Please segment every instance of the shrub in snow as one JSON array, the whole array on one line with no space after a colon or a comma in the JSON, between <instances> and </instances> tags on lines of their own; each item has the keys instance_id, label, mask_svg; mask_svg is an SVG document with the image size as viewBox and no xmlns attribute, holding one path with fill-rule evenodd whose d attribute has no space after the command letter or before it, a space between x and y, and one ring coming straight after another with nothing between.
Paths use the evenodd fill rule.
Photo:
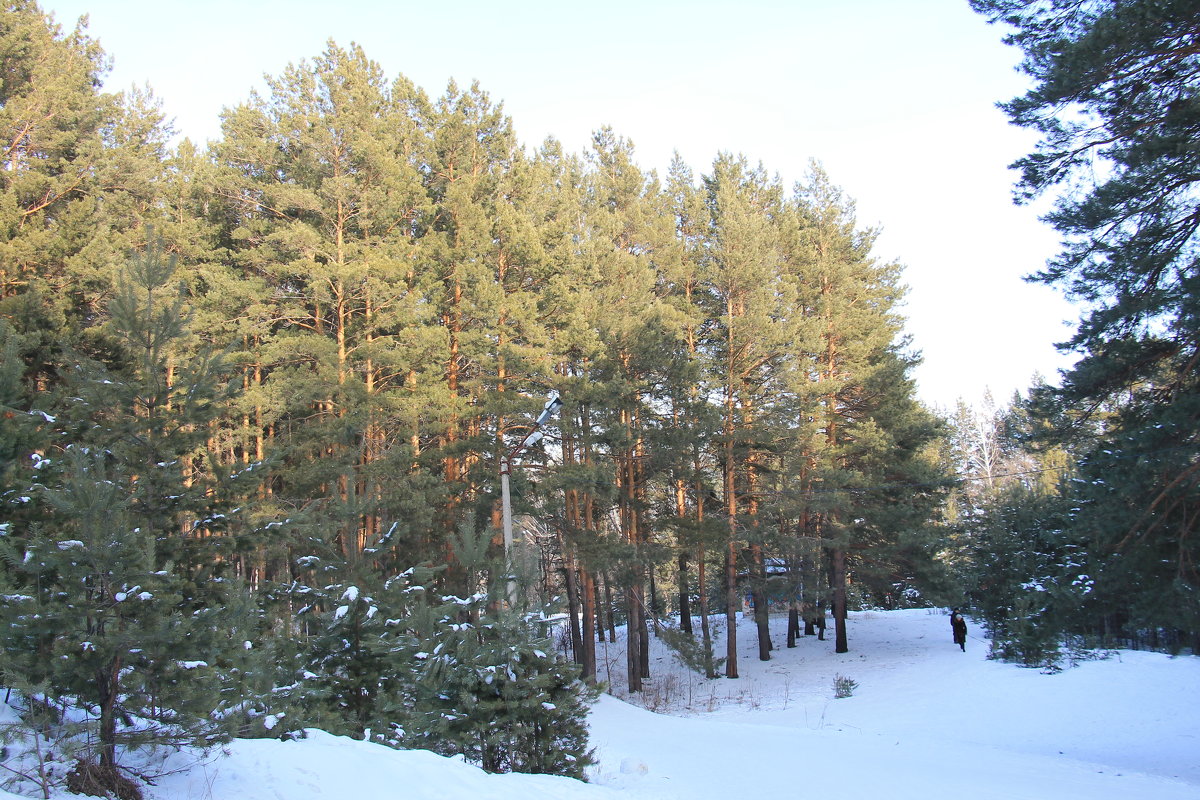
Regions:
<instances>
[{"instance_id":1,"label":"shrub in snow","mask_svg":"<svg viewBox=\"0 0 1200 800\"><path fill-rule=\"evenodd\" d=\"M0 775L0 789L16 794L47 797L60 785L87 749L86 726L77 722L67 710L67 704L49 700L40 689L33 687L11 672L5 672L11 688L5 693L9 700L0 717L0 743L3 755L3 771Z\"/></svg>"},{"instance_id":2,"label":"shrub in snow","mask_svg":"<svg viewBox=\"0 0 1200 800\"><path fill-rule=\"evenodd\" d=\"M294 599L304 601L297 620L306 633L299 659L292 664L297 673L281 692L299 712L285 720L287 730L316 726L331 733L362 738L368 729L386 731L394 728L384 709L403 704L412 692L414 664L418 659L419 644L409 622L423 602L425 584L432 580L435 571L421 568L387 579L366 573L344 575L342 581L321 587L297 586L292 592ZM396 745L394 739L383 734L382 742Z\"/></svg>"},{"instance_id":3,"label":"shrub in snow","mask_svg":"<svg viewBox=\"0 0 1200 800\"><path fill-rule=\"evenodd\" d=\"M991 657L1031 667L1055 669L1060 658L1061 629L1053 621L1043 590L1030 590L1014 598L1010 613L990 628L992 634Z\"/></svg>"},{"instance_id":4,"label":"shrub in snow","mask_svg":"<svg viewBox=\"0 0 1200 800\"><path fill-rule=\"evenodd\" d=\"M971 601L974 612L981 617L992 640L991 657L1032 667L1054 668L1060 657L1060 644L1078 614L1089 584L1078 580L1088 555L1068 526L1069 504L1061 496L1016 487L998 495L987 508L987 512L974 527L971 543L973 567Z\"/></svg>"},{"instance_id":5,"label":"shrub in snow","mask_svg":"<svg viewBox=\"0 0 1200 800\"><path fill-rule=\"evenodd\" d=\"M586 706L596 694L579 679L579 667L561 660L538 624L517 611L495 609L490 593L482 591L465 598L437 596L432 587L438 570L413 569L387 580L350 569L340 582L321 587L297 586L292 597L305 601L300 619L309 636L302 642L303 656L293 681L283 691L297 711L275 729L278 733L312 727L403 748L425 749L449 756L457 755L492 772L548 773L582 778L593 757L587 747Z\"/></svg>"},{"instance_id":6,"label":"shrub in snow","mask_svg":"<svg viewBox=\"0 0 1200 800\"><path fill-rule=\"evenodd\" d=\"M725 663L725 657L715 658L708 647L694 636L674 627L664 626L657 631L658 638L684 667L696 673L711 678L715 676Z\"/></svg>"},{"instance_id":7,"label":"shrub in snow","mask_svg":"<svg viewBox=\"0 0 1200 800\"><path fill-rule=\"evenodd\" d=\"M417 678L405 705L390 708L400 746L427 748L446 755L460 755L488 771L556 774L584 779L584 770L594 762L588 747L587 707L597 692L579 679L580 668L559 657L540 622L550 609L528 614L493 599L508 596L509 569L488 560L489 532L475 532L465 523L455 541L454 550L468 593L490 584L490 591L475 591L466 598L443 597L440 604L428 602L405 623L418 638Z\"/></svg>"},{"instance_id":8,"label":"shrub in snow","mask_svg":"<svg viewBox=\"0 0 1200 800\"><path fill-rule=\"evenodd\" d=\"M490 772L516 772L558 774L583 779L585 769L594 762L588 747L586 719L588 704L597 694L579 679L579 667L560 658L534 622L515 610L486 610L486 595L452 604L430 633L422 673L416 687L413 710L406 718L402 743L450 755L459 754ZM463 622L478 615L478 623Z\"/></svg>"},{"instance_id":9,"label":"shrub in snow","mask_svg":"<svg viewBox=\"0 0 1200 800\"><path fill-rule=\"evenodd\" d=\"M83 546L62 549L59 533L45 529L30 531L20 543L31 558L22 558L10 576L28 588L19 602L7 602L0 609L4 633L4 669L72 710L79 725L87 730L90 746L78 753L82 765L73 779L81 787L109 782L114 791L126 783L119 769L130 751L165 745L209 746L228 740L228 729L213 713L223 675L213 664L221 654L229 604L210 583L206 595L197 595L197 587L178 574L158 569L159 545L149 527L136 525L138 514L123 476L100 454L86 454L73 447L62 460L66 471L43 493L56 516L55 523Z\"/></svg>"}]
</instances>

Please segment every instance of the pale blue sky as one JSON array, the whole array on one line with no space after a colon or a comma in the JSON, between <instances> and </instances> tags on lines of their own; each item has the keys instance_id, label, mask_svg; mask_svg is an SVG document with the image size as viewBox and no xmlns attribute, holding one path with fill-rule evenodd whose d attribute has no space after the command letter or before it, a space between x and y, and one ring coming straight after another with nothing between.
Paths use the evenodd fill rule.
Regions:
<instances>
[{"instance_id":1,"label":"pale blue sky","mask_svg":"<svg viewBox=\"0 0 1200 800\"><path fill-rule=\"evenodd\" d=\"M794 184L815 157L858 204L860 224L883 227L876 255L906 265L908 328L926 361L917 373L922 399L949 408L959 396L975 403L987 387L1001 400L1027 386L1035 370L1051 378L1062 363L1051 344L1068 336L1075 313L1053 290L1020 281L1055 251L1055 238L1031 209L1012 206L1009 163L1032 147L1032 134L1010 127L994 103L1022 91L1024 79L1013 70L1019 55L1001 43L1002 32L968 9L966 0L820 0L712 2L663 0L557 1L264 0L42 0L66 28L81 14L90 13L90 30L115 61L107 89L150 83L181 133L199 141L219 137L219 111L244 100L265 74L279 74L287 64L320 54L327 39L359 43L390 77L402 73L436 97L452 77L462 85L476 79L513 119L520 140L532 147L551 134L573 151L583 151L593 130L606 124L635 143L640 164L664 174L674 149L701 175L721 149L741 153Z\"/></svg>"}]
</instances>

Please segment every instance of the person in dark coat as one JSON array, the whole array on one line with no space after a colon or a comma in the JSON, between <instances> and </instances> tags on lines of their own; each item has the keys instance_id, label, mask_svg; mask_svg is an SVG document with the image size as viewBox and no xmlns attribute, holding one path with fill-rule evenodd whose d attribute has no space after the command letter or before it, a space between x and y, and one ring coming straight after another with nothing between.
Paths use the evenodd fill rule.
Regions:
<instances>
[{"instance_id":1,"label":"person in dark coat","mask_svg":"<svg viewBox=\"0 0 1200 800\"><path fill-rule=\"evenodd\" d=\"M954 643L959 645L961 650L965 653L965 644L967 633L967 626L964 618L955 608L951 615L951 624Z\"/></svg>"}]
</instances>

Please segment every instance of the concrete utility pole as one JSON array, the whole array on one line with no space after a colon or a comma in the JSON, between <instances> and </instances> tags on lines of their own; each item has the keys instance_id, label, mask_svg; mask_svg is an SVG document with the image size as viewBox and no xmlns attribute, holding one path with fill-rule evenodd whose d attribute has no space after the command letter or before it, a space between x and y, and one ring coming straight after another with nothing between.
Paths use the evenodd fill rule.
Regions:
<instances>
[{"instance_id":1,"label":"concrete utility pole","mask_svg":"<svg viewBox=\"0 0 1200 800\"><path fill-rule=\"evenodd\" d=\"M513 561L513 530L509 479L512 462L527 448L540 441L543 436L540 429L562 405L562 399L555 393L546 402L542 412L521 442L501 456L500 471L501 482L503 539L506 565L510 572L507 588L507 597L510 607L516 604L516 577L512 575Z\"/></svg>"}]
</instances>

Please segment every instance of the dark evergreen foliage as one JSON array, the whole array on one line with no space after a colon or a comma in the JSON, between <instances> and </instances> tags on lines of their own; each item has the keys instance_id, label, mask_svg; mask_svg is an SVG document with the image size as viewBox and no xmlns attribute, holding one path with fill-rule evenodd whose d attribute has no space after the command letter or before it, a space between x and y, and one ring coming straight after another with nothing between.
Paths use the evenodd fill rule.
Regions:
<instances>
[{"instance_id":1,"label":"dark evergreen foliage","mask_svg":"<svg viewBox=\"0 0 1200 800\"><path fill-rule=\"evenodd\" d=\"M1018 485L996 493L985 506L978 523L972 526L968 547L972 565L969 577L968 599L992 638L991 656L1033 667L1052 667L1059 662L1064 641L1078 622L1079 610L1086 594L1092 591L1096 583L1089 573L1092 566L1084 540L1072 531L1067 499L1056 493L1040 493Z\"/></svg>"},{"instance_id":2,"label":"dark evergreen foliage","mask_svg":"<svg viewBox=\"0 0 1200 800\"><path fill-rule=\"evenodd\" d=\"M1199 645L1197 527L1200 523L1200 268L1198 260L1200 136L1200 20L1195 3L1184 0L1091 0L1087 2L972 0L973 8L1013 27L1007 40L1024 50L1023 69L1035 82L1031 91L1003 105L1014 121L1043 135L1035 151L1020 161L1022 199L1056 191L1056 205L1047 218L1063 235L1064 249L1036 279L1062 286L1089 308L1068 346L1081 358L1065 376L1061 390L1040 392L1043 416L1058 421L1059 435L1074 443L1082 461L1072 528L1088 534L1096 565L1097 597L1104 598L1106 626L1146 626L1179 631Z\"/></svg>"},{"instance_id":3,"label":"dark evergreen foliage","mask_svg":"<svg viewBox=\"0 0 1200 800\"><path fill-rule=\"evenodd\" d=\"M598 692L581 682L579 666L566 662L554 650L543 615L501 609L485 610L486 595L469 598L449 598L422 638L417 680L411 710L403 715L402 745L429 749L448 755L461 754L490 772L521 772L565 775L582 779L593 760L588 745L586 719L588 704Z\"/></svg>"},{"instance_id":4,"label":"dark evergreen foliage","mask_svg":"<svg viewBox=\"0 0 1200 800\"><path fill-rule=\"evenodd\" d=\"M171 281L175 266L153 246L130 260L109 306L104 341L107 365L81 358L66 382L67 394L53 419L72 439L42 456L30 499L43 507L43 517L6 536L2 543L15 591L3 608L8 664L29 682L43 685L56 697L70 697L94 723L97 774L117 781L121 751L145 745L185 743L207 747L228 736L217 712L221 674L215 661L228 646L229 604L235 585L220 580L220 529L226 495L194 469L199 455L196 436L215 412L223 391L211 359L178 357L187 322L178 290Z\"/></svg>"}]
</instances>

